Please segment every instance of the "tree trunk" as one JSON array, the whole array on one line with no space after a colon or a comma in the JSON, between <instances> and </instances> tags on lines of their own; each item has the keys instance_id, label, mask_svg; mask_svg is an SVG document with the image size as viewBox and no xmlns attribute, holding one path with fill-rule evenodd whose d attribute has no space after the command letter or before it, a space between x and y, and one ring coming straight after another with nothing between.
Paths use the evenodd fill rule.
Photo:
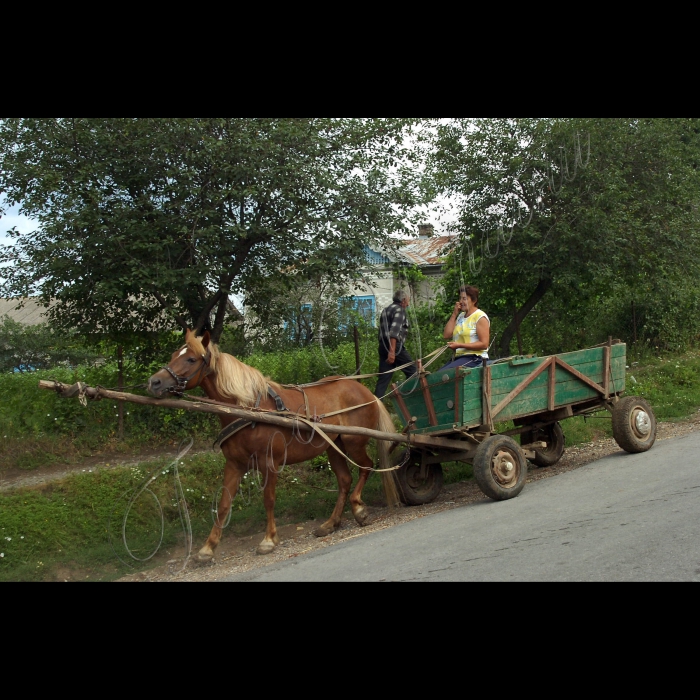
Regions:
<instances>
[{"instance_id":1,"label":"tree trunk","mask_svg":"<svg viewBox=\"0 0 700 700\"><path fill-rule=\"evenodd\" d=\"M523 350L522 339L520 329L520 324L517 320L517 309L515 306L513 309L513 319L516 324L516 331L518 350L519 355L523 355Z\"/></svg>"},{"instance_id":2,"label":"tree trunk","mask_svg":"<svg viewBox=\"0 0 700 700\"><path fill-rule=\"evenodd\" d=\"M522 322L530 312L543 297L552 285L552 279L540 279L536 288L523 306L514 315L510 323L502 334L499 346L500 357L508 357L510 354L510 345L513 338Z\"/></svg>"}]
</instances>

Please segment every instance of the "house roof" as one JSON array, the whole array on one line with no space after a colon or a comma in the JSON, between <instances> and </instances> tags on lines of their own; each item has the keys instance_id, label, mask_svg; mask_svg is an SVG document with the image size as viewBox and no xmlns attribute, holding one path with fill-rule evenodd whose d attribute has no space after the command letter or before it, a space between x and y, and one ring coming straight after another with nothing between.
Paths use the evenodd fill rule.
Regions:
<instances>
[{"instance_id":1,"label":"house roof","mask_svg":"<svg viewBox=\"0 0 700 700\"><path fill-rule=\"evenodd\" d=\"M422 237L418 239L410 239L402 241L402 245L399 252L408 262L419 265L438 265L444 262L446 256L457 240L457 236L444 235L440 236L434 235L430 237Z\"/></svg>"},{"instance_id":2,"label":"house roof","mask_svg":"<svg viewBox=\"0 0 700 700\"><path fill-rule=\"evenodd\" d=\"M14 299L6 299L0 298L0 323L6 314L13 320L27 326L37 325L49 321L45 313L49 310L40 304L37 300L32 298ZM147 329L152 330L161 330L170 329L172 322L165 312L159 309L154 309L154 315ZM229 312L237 321L243 318L241 313L229 299L226 306Z\"/></svg>"},{"instance_id":3,"label":"house roof","mask_svg":"<svg viewBox=\"0 0 700 700\"><path fill-rule=\"evenodd\" d=\"M13 320L28 326L37 325L48 320L45 315L48 309L40 304L35 299L27 298L22 299L0 299L0 320L7 315Z\"/></svg>"}]
</instances>

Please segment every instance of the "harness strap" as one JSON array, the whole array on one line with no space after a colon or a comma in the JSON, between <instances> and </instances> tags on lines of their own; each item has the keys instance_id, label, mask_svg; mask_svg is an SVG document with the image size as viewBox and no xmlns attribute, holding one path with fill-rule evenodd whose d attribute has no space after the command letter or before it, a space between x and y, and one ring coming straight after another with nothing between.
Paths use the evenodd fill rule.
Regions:
<instances>
[{"instance_id":1,"label":"harness strap","mask_svg":"<svg viewBox=\"0 0 700 700\"><path fill-rule=\"evenodd\" d=\"M258 394L258 395L255 406L254 405L254 410L259 408L260 403L262 398L262 394ZM255 428L257 424L256 422L252 422L251 425L251 429L255 429Z\"/></svg>"},{"instance_id":2,"label":"harness strap","mask_svg":"<svg viewBox=\"0 0 700 700\"><path fill-rule=\"evenodd\" d=\"M250 425L255 426L255 423L246 419L238 419L221 430L213 444L213 449L220 448L223 443L238 432Z\"/></svg>"},{"instance_id":3,"label":"harness strap","mask_svg":"<svg viewBox=\"0 0 700 700\"><path fill-rule=\"evenodd\" d=\"M280 396L276 393L272 387L268 385L267 393L270 397L274 399L276 406L277 411L282 412L290 411L285 405Z\"/></svg>"},{"instance_id":4,"label":"harness strap","mask_svg":"<svg viewBox=\"0 0 700 700\"><path fill-rule=\"evenodd\" d=\"M375 400L362 404L354 406L328 413L323 414L317 417L319 421L329 417L349 412L375 403Z\"/></svg>"},{"instance_id":5,"label":"harness strap","mask_svg":"<svg viewBox=\"0 0 700 700\"><path fill-rule=\"evenodd\" d=\"M257 425L257 421L252 421L245 419L238 419L221 430L217 437L217 438L213 445L214 448L220 448L223 443L241 430L250 425L252 431ZM258 409L262 398L262 394L259 394L255 405L254 410Z\"/></svg>"},{"instance_id":6,"label":"harness strap","mask_svg":"<svg viewBox=\"0 0 700 700\"><path fill-rule=\"evenodd\" d=\"M305 405L306 417L307 420L311 420L309 405L308 397L306 393L301 389L300 389L302 393L304 400Z\"/></svg>"}]
</instances>

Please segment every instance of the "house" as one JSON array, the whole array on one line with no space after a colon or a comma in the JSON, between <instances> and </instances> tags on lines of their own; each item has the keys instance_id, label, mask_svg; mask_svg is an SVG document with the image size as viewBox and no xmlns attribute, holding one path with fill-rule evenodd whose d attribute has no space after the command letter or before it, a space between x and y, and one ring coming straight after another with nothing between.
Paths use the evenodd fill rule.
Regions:
<instances>
[{"instance_id":1,"label":"house","mask_svg":"<svg viewBox=\"0 0 700 700\"><path fill-rule=\"evenodd\" d=\"M32 326L47 322L46 313L48 309L42 305L35 299L31 298L17 299L10 299L0 298L0 323L6 315L12 320L26 326Z\"/></svg>"},{"instance_id":2,"label":"house","mask_svg":"<svg viewBox=\"0 0 700 700\"><path fill-rule=\"evenodd\" d=\"M280 329L292 346L307 346L319 338L329 342L335 336L347 333L350 320L344 311L357 310L376 328L380 311L392 302L394 293L400 289L409 289L414 305L429 303L435 299L437 283L443 275L443 266L446 258L457 240L458 236L436 235L432 225L422 224L417 238L399 241L398 247L391 250L379 250L365 245L367 266L360 270L360 279L351 284L339 295L337 290L324 289L324 283L317 281L286 298L287 309L276 328L272 325L262 323L249 308L245 313L245 334L248 339L266 342L270 336L278 339ZM422 279L412 283L408 272L416 266L422 274ZM401 276L401 268L406 268L407 274Z\"/></svg>"},{"instance_id":3,"label":"house","mask_svg":"<svg viewBox=\"0 0 700 700\"><path fill-rule=\"evenodd\" d=\"M394 293L399 289L410 289L413 304L431 303L436 297L436 284L443 275L444 260L456 243L458 237L450 235L436 235L432 224L421 224L419 228L419 237L414 239L402 240L397 251L387 252L366 248L369 266L361 271L364 282L351 286L349 293L353 298L354 304L366 317L376 319L379 312L392 302ZM397 273L397 268L417 266L425 279L413 285Z\"/></svg>"}]
</instances>

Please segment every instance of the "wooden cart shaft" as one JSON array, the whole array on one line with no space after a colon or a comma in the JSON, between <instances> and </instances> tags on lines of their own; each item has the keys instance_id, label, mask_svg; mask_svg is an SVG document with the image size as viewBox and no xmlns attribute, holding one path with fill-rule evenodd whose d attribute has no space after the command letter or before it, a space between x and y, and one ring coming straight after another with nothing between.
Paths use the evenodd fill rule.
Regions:
<instances>
[{"instance_id":1,"label":"wooden cart shaft","mask_svg":"<svg viewBox=\"0 0 700 700\"><path fill-rule=\"evenodd\" d=\"M38 388L55 391L65 398L77 397L82 393L91 400L108 399L171 409L179 409L225 416L296 430L311 432L314 427L298 417L285 417L259 409L249 409L215 403L177 399L160 399L76 384L70 385L54 381L40 380ZM436 449L446 449L456 451L464 450L464 446L457 441L434 436L392 433L352 426L342 426L319 422L316 427L328 434L338 434L361 435L380 440Z\"/></svg>"}]
</instances>

